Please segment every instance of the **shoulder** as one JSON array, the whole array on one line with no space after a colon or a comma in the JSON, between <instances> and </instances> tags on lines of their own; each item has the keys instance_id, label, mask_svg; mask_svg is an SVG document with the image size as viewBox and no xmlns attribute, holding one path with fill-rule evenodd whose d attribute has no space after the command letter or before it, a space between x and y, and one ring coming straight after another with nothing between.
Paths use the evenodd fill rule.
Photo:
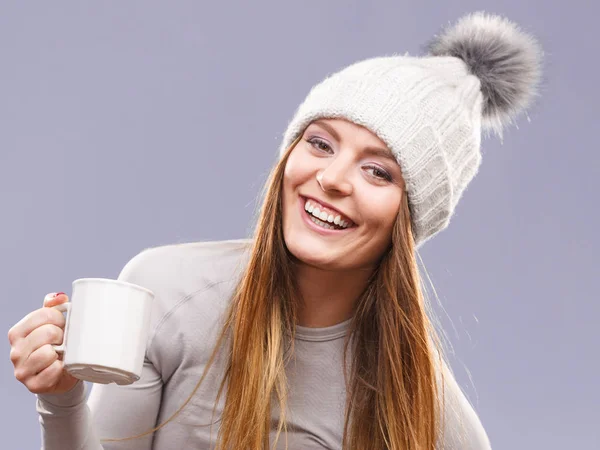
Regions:
<instances>
[{"instance_id":1,"label":"shoulder","mask_svg":"<svg viewBox=\"0 0 600 450\"><path fill-rule=\"evenodd\" d=\"M439 449L444 450L487 450L491 449L490 441L484 428L477 414L460 387L450 369L445 362L442 365L441 373L443 381L443 391L439 393L442 395L442 416L440 444Z\"/></svg>"},{"instance_id":2,"label":"shoulder","mask_svg":"<svg viewBox=\"0 0 600 450\"><path fill-rule=\"evenodd\" d=\"M158 333L178 332L187 333L217 319L219 314L224 308L248 261L251 247L251 240L242 239L236 240L182 243L146 248L131 258L124 266L117 279L147 288L155 294L151 314L148 348L152 347L152 342ZM176 328L170 330L171 325Z\"/></svg>"},{"instance_id":3,"label":"shoulder","mask_svg":"<svg viewBox=\"0 0 600 450\"><path fill-rule=\"evenodd\" d=\"M125 264L120 273L118 279L140 285L149 289L162 289L169 286L176 287L180 291L193 291L208 283L216 283L232 278L242 268L250 248L251 241L246 239L233 240L181 243L147 248L141 251L134 256Z\"/></svg>"}]
</instances>

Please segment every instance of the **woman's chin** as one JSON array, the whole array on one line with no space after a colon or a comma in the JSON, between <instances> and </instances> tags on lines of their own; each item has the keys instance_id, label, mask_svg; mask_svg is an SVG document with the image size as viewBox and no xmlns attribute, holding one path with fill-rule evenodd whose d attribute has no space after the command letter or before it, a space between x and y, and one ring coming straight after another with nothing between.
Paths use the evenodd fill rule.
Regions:
<instances>
[{"instance_id":1,"label":"woman's chin","mask_svg":"<svg viewBox=\"0 0 600 450\"><path fill-rule=\"evenodd\" d=\"M321 248L314 246L304 245L300 243L297 245L287 246L290 252L298 262L317 268L330 270L343 269L345 259L338 252Z\"/></svg>"},{"instance_id":2,"label":"woman's chin","mask_svg":"<svg viewBox=\"0 0 600 450\"><path fill-rule=\"evenodd\" d=\"M313 266L318 266L335 261L336 258L333 257L333 252L329 251L326 251L318 246L312 245L306 240L293 240L291 244L285 243L290 252L299 262Z\"/></svg>"}]
</instances>

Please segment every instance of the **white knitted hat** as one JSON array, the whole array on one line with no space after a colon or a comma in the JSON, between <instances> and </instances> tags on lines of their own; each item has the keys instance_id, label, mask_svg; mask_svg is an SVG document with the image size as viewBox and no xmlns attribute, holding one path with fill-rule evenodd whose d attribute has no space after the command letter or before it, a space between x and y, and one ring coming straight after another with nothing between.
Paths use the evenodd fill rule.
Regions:
<instances>
[{"instance_id":1,"label":"white knitted hat","mask_svg":"<svg viewBox=\"0 0 600 450\"><path fill-rule=\"evenodd\" d=\"M501 136L502 127L528 106L536 91L539 80L542 51L535 39L519 30L516 25L503 18L474 12L464 17L428 45L429 55L422 57L400 56L379 57L357 62L330 76L312 88L304 102L299 106L285 133L280 150L281 156L312 121L322 118L342 118L367 128L379 137L396 156L406 184L414 238L417 247L446 227L463 192L478 170L481 160L481 130L492 130Z\"/></svg>"}]
</instances>

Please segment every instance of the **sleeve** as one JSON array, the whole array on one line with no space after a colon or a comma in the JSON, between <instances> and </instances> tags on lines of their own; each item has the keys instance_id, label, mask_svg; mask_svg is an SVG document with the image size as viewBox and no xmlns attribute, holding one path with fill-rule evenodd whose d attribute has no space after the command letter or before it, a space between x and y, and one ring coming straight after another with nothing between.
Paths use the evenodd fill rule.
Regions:
<instances>
[{"instance_id":1,"label":"sleeve","mask_svg":"<svg viewBox=\"0 0 600 450\"><path fill-rule=\"evenodd\" d=\"M150 361L145 360L140 380L130 385L120 386L113 384L93 384L86 404L85 393L85 383L80 382L70 391L62 395L46 394L37 395L37 410L41 427L42 450L74 449L87 450L150 450L152 446L152 434L140 438L118 442L101 442L101 439L115 439L133 436L147 431L155 427L161 398L162 380Z\"/></svg>"},{"instance_id":2,"label":"sleeve","mask_svg":"<svg viewBox=\"0 0 600 450\"><path fill-rule=\"evenodd\" d=\"M62 394L38 394L36 404L41 430L42 450L62 450L67 449L90 450L150 450L152 446L153 434L149 434L143 437L122 441L104 441L129 437L144 433L155 427L161 402L163 382L160 372L148 357L149 341L148 343L142 373L138 381L130 385L121 386L114 384L91 384L90 393L86 402L86 383L81 381L69 392ZM145 271L142 263L149 252L145 251L130 260L120 273L118 279L144 285Z\"/></svg>"},{"instance_id":3,"label":"sleeve","mask_svg":"<svg viewBox=\"0 0 600 450\"><path fill-rule=\"evenodd\" d=\"M491 450L491 444L478 416L462 391L446 364L443 364L444 382L444 399L442 411L443 415L442 429L439 448L441 450Z\"/></svg>"}]
</instances>

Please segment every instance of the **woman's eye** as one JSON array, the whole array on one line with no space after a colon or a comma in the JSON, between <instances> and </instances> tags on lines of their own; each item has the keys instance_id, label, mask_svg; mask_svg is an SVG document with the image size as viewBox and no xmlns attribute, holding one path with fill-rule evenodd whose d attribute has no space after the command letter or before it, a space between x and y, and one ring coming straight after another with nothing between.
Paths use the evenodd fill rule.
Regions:
<instances>
[{"instance_id":1,"label":"woman's eye","mask_svg":"<svg viewBox=\"0 0 600 450\"><path fill-rule=\"evenodd\" d=\"M312 138L307 141L313 146L313 147L320 151L329 152L327 153L331 152L331 147L324 141L320 139L316 138Z\"/></svg>"},{"instance_id":2,"label":"woman's eye","mask_svg":"<svg viewBox=\"0 0 600 450\"><path fill-rule=\"evenodd\" d=\"M392 181L392 177L384 170L376 166L368 166L367 169L376 178L387 181Z\"/></svg>"}]
</instances>

